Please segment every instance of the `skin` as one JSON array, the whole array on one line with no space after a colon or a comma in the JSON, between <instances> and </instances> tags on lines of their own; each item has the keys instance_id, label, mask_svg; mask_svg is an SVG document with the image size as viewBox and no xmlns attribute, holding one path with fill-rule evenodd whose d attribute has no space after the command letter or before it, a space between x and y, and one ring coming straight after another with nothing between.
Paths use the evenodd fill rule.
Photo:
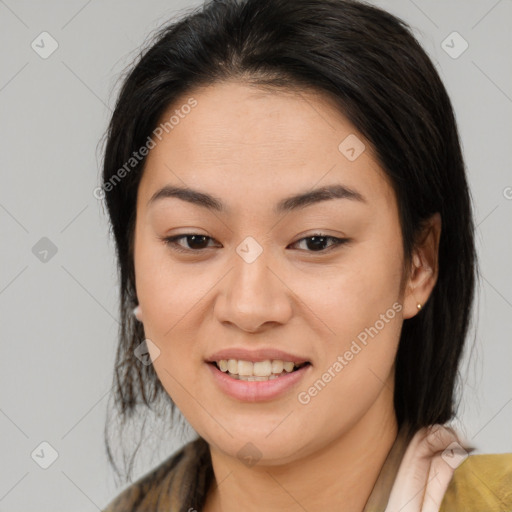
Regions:
<instances>
[{"instance_id":1,"label":"skin","mask_svg":"<svg viewBox=\"0 0 512 512\"><path fill-rule=\"evenodd\" d=\"M401 234L396 199L385 174L371 154L371 146L325 96L313 92L263 91L234 80L195 90L173 105L161 119L166 119L192 95L198 105L151 149L138 190L134 253L137 292L143 324L155 370L167 392L195 430L209 443L216 480L209 491L204 510L229 512L241 510L291 511L362 510L398 431L393 407L394 363L402 322L418 313L417 303L425 304L436 282L440 219L436 213L416 249L412 261L404 265ZM274 347L304 356L313 364L299 384L280 397L264 402L242 402L220 392L204 360L216 350L232 347ZM308 404L298 403L297 394L309 388L348 349L360 333L373 324L397 302L402 308ZM348 185L364 196L366 203L342 199L327 200L278 216L271 210L278 201L293 194L330 184ZM213 212L174 197L147 204L154 192L168 184L187 186L218 197L229 208L226 213ZM184 238L177 242L191 253L178 253L161 238L193 232L211 237L206 249L194 249ZM337 147L351 133L365 143L367 149L352 162ZM250 265L238 255L235 248L250 235L264 250ZM305 239L317 232L351 241L329 250L329 239L319 252ZM236 453L250 441L262 454L256 466L246 466Z\"/></svg>"}]
</instances>

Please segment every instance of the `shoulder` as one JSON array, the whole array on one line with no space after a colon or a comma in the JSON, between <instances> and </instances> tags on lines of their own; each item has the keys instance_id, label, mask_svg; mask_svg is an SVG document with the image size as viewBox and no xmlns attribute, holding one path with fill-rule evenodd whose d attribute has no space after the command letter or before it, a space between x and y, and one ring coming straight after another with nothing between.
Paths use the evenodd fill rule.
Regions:
<instances>
[{"instance_id":1,"label":"shoulder","mask_svg":"<svg viewBox=\"0 0 512 512\"><path fill-rule=\"evenodd\" d=\"M456 468L441 505L440 512L452 512L462 510L466 512L493 512L512 511L512 453L504 454L490 454L470 455L460 466Z\"/></svg>"},{"instance_id":2,"label":"shoulder","mask_svg":"<svg viewBox=\"0 0 512 512\"><path fill-rule=\"evenodd\" d=\"M189 488L197 478L197 468L206 468L205 457L209 457L208 445L204 439L199 438L188 443L155 468L145 474L126 488L111 501L107 505L101 512L152 512L161 511L172 512L181 510L184 492L188 494L194 490Z\"/></svg>"}]
</instances>

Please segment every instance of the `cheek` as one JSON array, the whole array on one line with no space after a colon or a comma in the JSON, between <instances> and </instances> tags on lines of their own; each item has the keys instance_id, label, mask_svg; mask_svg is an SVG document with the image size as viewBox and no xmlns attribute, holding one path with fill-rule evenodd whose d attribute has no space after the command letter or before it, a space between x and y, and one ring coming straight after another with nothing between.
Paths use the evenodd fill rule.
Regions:
<instances>
[{"instance_id":1,"label":"cheek","mask_svg":"<svg viewBox=\"0 0 512 512\"><path fill-rule=\"evenodd\" d=\"M325 432L336 432L342 424L344 428L356 422L371 408L381 393L388 393L391 401L392 397L394 363L402 325L401 304L397 302L376 309L372 312L367 310L367 302L362 302L360 312L353 315L347 314L346 310L337 310L337 315L327 318L336 334L329 337L329 341L324 338L324 349L316 366L314 377L299 390L303 394L296 396L300 404L306 404L305 409L310 417L316 418L319 424L318 429Z\"/></svg>"},{"instance_id":2,"label":"cheek","mask_svg":"<svg viewBox=\"0 0 512 512\"><path fill-rule=\"evenodd\" d=\"M318 335L323 343L323 350L319 352L319 362L315 377L321 377L317 387L322 389L321 398L313 400L317 408L328 407L328 403L336 403L340 407L348 406L353 411L362 410L372 402L385 385L394 364L402 323L402 305L399 301L401 261L399 252L382 240L373 238L362 244L340 265L335 267L320 279L316 276L309 279L297 280L299 295L315 314L316 320L309 324L318 328Z\"/></svg>"},{"instance_id":3,"label":"cheek","mask_svg":"<svg viewBox=\"0 0 512 512\"><path fill-rule=\"evenodd\" d=\"M393 306L399 298L400 291L401 261L397 252L375 242L361 244L335 265L310 274L303 273L294 277L294 291L308 308L304 308L305 313L308 309L316 321L310 324L322 326L318 334L329 340L337 342L354 337L360 332L373 324L390 309L390 316L395 314Z\"/></svg>"},{"instance_id":4,"label":"cheek","mask_svg":"<svg viewBox=\"0 0 512 512\"><path fill-rule=\"evenodd\" d=\"M201 298L206 292L208 283L197 274L192 265L173 265L167 249L163 243L157 240L151 240L147 234L135 248L135 269L137 294L139 301L143 306L144 325L147 335L149 330L162 341L167 337L171 337L174 330L179 327L179 321L195 307L200 307Z\"/></svg>"}]
</instances>

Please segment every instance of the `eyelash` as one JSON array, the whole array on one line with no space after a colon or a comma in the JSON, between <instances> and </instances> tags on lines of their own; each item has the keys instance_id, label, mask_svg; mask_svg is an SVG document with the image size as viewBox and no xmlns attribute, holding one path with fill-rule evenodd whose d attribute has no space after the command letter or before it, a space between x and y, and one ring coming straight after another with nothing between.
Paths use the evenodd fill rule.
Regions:
<instances>
[{"instance_id":1,"label":"eyelash","mask_svg":"<svg viewBox=\"0 0 512 512\"><path fill-rule=\"evenodd\" d=\"M211 240L214 238L198 233L188 233L185 234L161 238L162 241L173 250L182 253L197 253L205 251L208 247L200 249L187 249L177 243L177 240L194 236L201 237ZM306 240L318 237L330 240L334 242L328 248L317 251L311 251L307 250L304 252L309 252L315 254L317 253L324 254L344 244L348 243L351 240L347 238L339 238L320 233L315 233L307 237L297 240L293 245Z\"/></svg>"}]
</instances>

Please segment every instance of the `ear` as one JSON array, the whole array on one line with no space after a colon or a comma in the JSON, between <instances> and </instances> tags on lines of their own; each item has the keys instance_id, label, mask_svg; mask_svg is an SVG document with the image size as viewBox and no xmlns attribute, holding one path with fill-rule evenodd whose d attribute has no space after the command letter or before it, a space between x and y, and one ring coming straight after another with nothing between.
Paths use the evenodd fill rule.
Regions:
<instances>
[{"instance_id":1,"label":"ear","mask_svg":"<svg viewBox=\"0 0 512 512\"><path fill-rule=\"evenodd\" d=\"M142 311L140 305L137 305L133 310L133 314L134 314L138 321L142 321Z\"/></svg>"},{"instance_id":2,"label":"ear","mask_svg":"<svg viewBox=\"0 0 512 512\"><path fill-rule=\"evenodd\" d=\"M404 319L411 318L420 312L417 306L419 302L423 308L427 301L437 281L438 273L438 253L442 222L440 214L437 212L429 219L418 237L414 247L410 264L409 276L405 287L403 315Z\"/></svg>"}]
</instances>

